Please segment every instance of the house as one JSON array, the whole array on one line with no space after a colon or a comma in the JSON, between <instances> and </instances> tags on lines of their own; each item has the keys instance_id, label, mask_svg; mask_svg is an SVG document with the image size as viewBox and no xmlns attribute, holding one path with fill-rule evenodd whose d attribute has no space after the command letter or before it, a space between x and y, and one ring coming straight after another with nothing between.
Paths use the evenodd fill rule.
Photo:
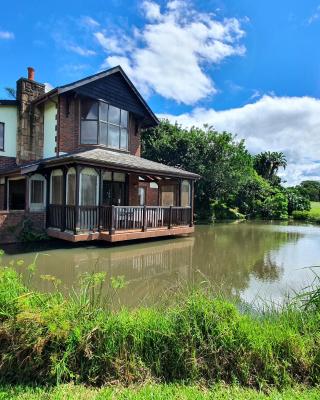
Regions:
<instances>
[{"instance_id":1,"label":"house","mask_svg":"<svg viewBox=\"0 0 320 400\"><path fill-rule=\"evenodd\" d=\"M58 87L46 93L44 84L35 81L33 68L28 67L28 77L17 80L16 100L0 100L0 241L15 241L28 220L36 230L45 229L49 236L72 241L93 240L98 239L112 242L133 239L186 234L193 232L193 211L194 181L200 177L193 173L145 159L140 157L140 134L143 129L153 127L159 123L157 118L122 69L118 66L66 85Z\"/></svg>"}]
</instances>

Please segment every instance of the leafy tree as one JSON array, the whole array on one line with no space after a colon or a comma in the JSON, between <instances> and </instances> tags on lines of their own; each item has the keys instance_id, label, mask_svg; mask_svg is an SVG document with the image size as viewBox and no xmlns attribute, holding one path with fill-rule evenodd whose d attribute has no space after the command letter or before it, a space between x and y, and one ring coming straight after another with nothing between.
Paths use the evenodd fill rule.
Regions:
<instances>
[{"instance_id":1,"label":"leafy tree","mask_svg":"<svg viewBox=\"0 0 320 400\"><path fill-rule=\"evenodd\" d=\"M243 141L236 141L232 134L225 132L219 133L211 127L206 126L202 129L194 127L186 130L177 124L171 124L168 120L163 120L159 126L153 129L142 132L142 153L144 157L169 165L182 168L197 173L203 177L196 185L195 200L197 212L203 216L210 214L210 205L213 200L220 200L227 201L228 197L236 193L245 178L252 173L252 158L246 149Z\"/></svg>"},{"instance_id":2,"label":"leafy tree","mask_svg":"<svg viewBox=\"0 0 320 400\"><path fill-rule=\"evenodd\" d=\"M285 155L281 152L272 152L268 151L257 154L254 158L254 167L258 174L268 181L272 184L277 186L281 183L280 178L276 175L280 167L285 169L287 165L287 161Z\"/></svg>"},{"instance_id":3,"label":"leafy tree","mask_svg":"<svg viewBox=\"0 0 320 400\"><path fill-rule=\"evenodd\" d=\"M277 189L275 194L266 198L261 205L261 214L262 218L269 219L288 219L288 200L286 194Z\"/></svg>"},{"instance_id":4,"label":"leafy tree","mask_svg":"<svg viewBox=\"0 0 320 400\"><path fill-rule=\"evenodd\" d=\"M320 201L320 181L308 180L300 182L300 185L296 186L296 188L299 192L302 195L306 197L311 201Z\"/></svg>"}]
</instances>

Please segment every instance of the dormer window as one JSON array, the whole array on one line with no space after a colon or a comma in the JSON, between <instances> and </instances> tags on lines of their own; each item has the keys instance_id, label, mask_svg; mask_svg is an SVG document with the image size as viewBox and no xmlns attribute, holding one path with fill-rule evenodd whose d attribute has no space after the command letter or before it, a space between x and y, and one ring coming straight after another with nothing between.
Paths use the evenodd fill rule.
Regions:
<instances>
[{"instance_id":1,"label":"dormer window","mask_svg":"<svg viewBox=\"0 0 320 400\"><path fill-rule=\"evenodd\" d=\"M4 151L4 130L5 124L1 122L0 123L0 151Z\"/></svg>"},{"instance_id":2,"label":"dormer window","mask_svg":"<svg viewBox=\"0 0 320 400\"><path fill-rule=\"evenodd\" d=\"M94 145L98 144L117 149L126 150L128 149L128 111L120 109L102 101L98 101L87 98L81 100L81 144L90 144Z\"/></svg>"}]
</instances>

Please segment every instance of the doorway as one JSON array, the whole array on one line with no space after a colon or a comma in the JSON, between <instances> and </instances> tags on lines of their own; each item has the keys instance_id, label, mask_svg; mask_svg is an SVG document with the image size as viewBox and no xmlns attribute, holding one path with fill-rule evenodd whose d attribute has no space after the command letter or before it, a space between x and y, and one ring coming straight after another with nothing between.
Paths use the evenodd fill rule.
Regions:
<instances>
[{"instance_id":1,"label":"doorway","mask_svg":"<svg viewBox=\"0 0 320 400\"><path fill-rule=\"evenodd\" d=\"M8 179L7 206L8 210L24 210L25 208L26 185L25 179L24 178L20 179Z\"/></svg>"}]
</instances>

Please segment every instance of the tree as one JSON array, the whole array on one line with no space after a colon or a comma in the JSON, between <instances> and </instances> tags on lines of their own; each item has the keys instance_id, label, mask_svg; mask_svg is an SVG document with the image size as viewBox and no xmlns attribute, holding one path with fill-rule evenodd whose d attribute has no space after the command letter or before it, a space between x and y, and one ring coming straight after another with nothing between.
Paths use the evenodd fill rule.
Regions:
<instances>
[{"instance_id":1,"label":"tree","mask_svg":"<svg viewBox=\"0 0 320 400\"><path fill-rule=\"evenodd\" d=\"M311 207L311 206L309 198L301 194L297 188L287 188L286 190L288 201L288 211L289 215L292 215L293 211L309 211Z\"/></svg>"},{"instance_id":2,"label":"tree","mask_svg":"<svg viewBox=\"0 0 320 400\"><path fill-rule=\"evenodd\" d=\"M300 182L300 185L296 186L296 188L302 196L308 197L310 201L320 201L320 181L308 180Z\"/></svg>"},{"instance_id":3,"label":"tree","mask_svg":"<svg viewBox=\"0 0 320 400\"><path fill-rule=\"evenodd\" d=\"M211 127L206 126L202 129L194 127L186 129L177 124L171 124L168 120L164 120L155 128L147 130L142 133L142 155L147 158L169 165L182 168L197 173L202 176L202 179L196 183L196 194L195 201L197 212L203 215L210 213L210 204L215 200L227 201L229 197L236 193L242 182L253 171L252 162L252 158L246 149L243 141L237 141L235 137L231 134L226 132L219 133Z\"/></svg>"},{"instance_id":4,"label":"tree","mask_svg":"<svg viewBox=\"0 0 320 400\"><path fill-rule=\"evenodd\" d=\"M8 96L12 98L16 99L16 90L13 88L10 87L6 87L4 88L7 93Z\"/></svg>"},{"instance_id":5,"label":"tree","mask_svg":"<svg viewBox=\"0 0 320 400\"><path fill-rule=\"evenodd\" d=\"M285 169L287 165L287 161L285 155L281 152L272 152L268 151L257 154L254 158L254 167L258 174L268 181L272 184L276 186L280 184L281 180L277 175L279 168L281 167Z\"/></svg>"}]
</instances>

